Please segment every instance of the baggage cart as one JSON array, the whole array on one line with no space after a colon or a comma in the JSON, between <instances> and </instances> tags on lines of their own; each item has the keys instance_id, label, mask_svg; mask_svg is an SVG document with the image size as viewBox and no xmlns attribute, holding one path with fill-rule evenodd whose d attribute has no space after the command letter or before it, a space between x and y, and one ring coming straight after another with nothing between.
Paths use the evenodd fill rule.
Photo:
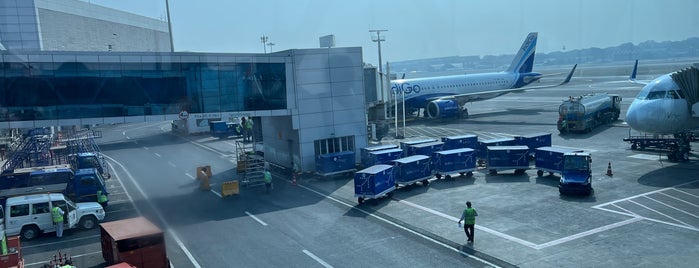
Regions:
<instances>
[{"instance_id":1,"label":"baggage cart","mask_svg":"<svg viewBox=\"0 0 699 268\"><path fill-rule=\"evenodd\" d=\"M375 165L382 164L386 164L393 160L398 159L403 157L403 150L396 148L392 149L377 151L369 152L366 160L364 164L363 162L364 167L369 167Z\"/></svg>"},{"instance_id":2,"label":"baggage cart","mask_svg":"<svg viewBox=\"0 0 699 268\"><path fill-rule=\"evenodd\" d=\"M356 171L355 164L355 155L354 151L343 151L333 153L318 155L316 158L316 173L321 176L330 176L345 173Z\"/></svg>"},{"instance_id":3,"label":"baggage cart","mask_svg":"<svg viewBox=\"0 0 699 268\"><path fill-rule=\"evenodd\" d=\"M536 133L514 137L516 145L521 145L529 147L529 152L530 156L534 156L535 150L540 147L550 147L552 144L551 138L552 134L550 133L545 133Z\"/></svg>"},{"instance_id":4,"label":"baggage cart","mask_svg":"<svg viewBox=\"0 0 699 268\"><path fill-rule=\"evenodd\" d=\"M367 199L377 199L386 196L391 198L396 187L395 184L395 180L394 167L390 165L381 164L377 165L374 165L355 173L354 178L355 197L360 205Z\"/></svg>"},{"instance_id":5,"label":"baggage cart","mask_svg":"<svg viewBox=\"0 0 699 268\"><path fill-rule=\"evenodd\" d=\"M363 167L368 167L374 165L364 161L369 161L370 153L373 152L386 150L391 149L395 149L399 147L398 145L390 144L386 145L380 145L361 148L360 151L361 162Z\"/></svg>"},{"instance_id":6,"label":"baggage cart","mask_svg":"<svg viewBox=\"0 0 699 268\"><path fill-rule=\"evenodd\" d=\"M144 217L138 217L127 219L102 223L100 224L102 255L107 264L111 265L123 262L127 262L137 267L170 267L166 252L166 248L164 235L161 229L156 226Z\"/></svg>"},{"instance_id":7,"label":"baggage cart","mask_svg":"<svg viewBox=\"0 0 699 268\"><path fill-rule=\"evenodd\" d=\"M496 138L498 139L479 140L478 143L478 148L473 148L476 149L476 154L477 158L485 160L487 156L487 147L490 146L507 146L516 145L515 142L516 142L514 138Z\"/></svg>"},{"instance_id":8,"label":"baggage cart","mask_svg":"<svg viewBox=\"0 0 699 268\"><path fill-rule=\"evenodd\" d=\"M406 148L406 152L407 156L418 155L422 155L431 156L434 152L438 151L442 151L443 149L442 150L444 143L442 142L429 142L427 143L422 143L418 144L410 145Z\"/></svg>"},{"instance_id":9,"label":"baggage cart","mask_svg":"<svg viewBox=\"0 0 699 268\"><path fill-rule=\"evenodd\" d=\"M535 150L535 169L537 169L537 176L542 177L544 172L549 172L549 175L553 175L555 173L561 174L563 170L563 166L564 154L572 152L577 150L577 149L558 147L552 146L554 147L540 147Z\"/></svg>"},{"instance_id":10,"label":"baggage cart","mask_svg":"<svg viewBox=\"0 0 699 268\"><path fill-rule=\"evenodd\" d=\"M439 140L432 138L418 138L413 140L408 141L404 141L400 142L400 148L404 150L404 156L408 156L408 152L407 150L409 146L424 143L435 142Z\"/></svg>"},{"instance_id":11,"label":"baggage cart","mask_svg":"<svg viewBox=\"0 0 699 268\"><path fill-rule=\"evenodd\" d=\"M487 149L486 165L491 175L496 175L499 170L505 170L514 169L516 174L524 174L527 169L529 169L528 148L527 146L488 146Z\"/></svg>"},{"instance_id":12,"label":"baggage cart","mask_svg":"<svg viewBox=\"0 0 699 268\"><path fill-rule=\"evenodd\" d=\"M458 173L462 176L466 175L471 176L476 168L476 158L474 154L475 150L468 148L460 148L462 149L457 149L435 152L432 157L432 163L433 171L437 179L440 179L443 174L447 180L451 178L450 174Z\"/></svg>"},{"instance_id":13,"label":"baggage cart","mask_svg":"<svg viewBox=\"0 0 699 268\"><path fill-rule=\"evenodd\" d=\"M423 155L416 155L402 158L391 161L395 169L396 178L395 179L395 183L396 187L402 185L404 186L411 185L419 181L425 186L429 185L429 180L433 175L430 165L430 157Z\"/></svg>"},{"instance_id":14,"label":"baggage cart","mask_svg":"<svg viewBox=\"0 0 699 268\"><path fill-rule=\"evenodd\" d=\"M468 134L470 135L449 136L447 137L442 137L441 140L444 143L443 150L450 150L454 149L467 148L476 149L478 145L478 137L475 135Z\"/></svg>"}]
</instances>

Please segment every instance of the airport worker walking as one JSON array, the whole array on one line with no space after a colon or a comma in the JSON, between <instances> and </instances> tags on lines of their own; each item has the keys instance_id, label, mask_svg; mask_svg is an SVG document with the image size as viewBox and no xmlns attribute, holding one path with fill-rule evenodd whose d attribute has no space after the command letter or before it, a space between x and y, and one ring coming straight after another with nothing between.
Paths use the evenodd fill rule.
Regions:
<instances>
[{"instance_id":1,"label":"airport worker walking","mask_svg":"<svg viewBox=\"0 0 699 268\"><path fill-rule=\"evenodd\" d=\"M270 171L269 170L265 170L264 173L264 180L267 194L268 193L269 193L272 187L272 176Z\"/></svg>"},{"instance_id":2,"label":"airport worker walking","mask_svg":"<svg viewBox=\"0 0 699 268\"><path fill-rule=\"evenodd\" d=\"M97 202L105 209L108 204L108 199L107 194L103 193L103 191L99 190L98 190L96 194L97 196Z\"/></svg>"},{"instance_id":3,"label":"airport worker walking","mask_svg":"<svg viewBox=\"0 0 699 268\"><path fill-rule=\"evenodd\" d=\"M464 230L467 236L467 241L472 243L474 240L475 221L475 217L479 215L473 207L472 209L472 205L470 201L466 202L467 207L463 212L461 217L458 223L461 225L461 222L465 220L464 225Z\"/></svg>"},{"instance_id":4,"label":"airport worker walking","mask_svg":"<svg viewBox=\"0 0 699 268\"><path fill-rule=\"evenodd\" d=\"M242 126L242 129L243 141L247 141L248 134L247 133L246 121L247 121L245 117L242 117L240 125Z\"/></svg>"},{"instance_id":5,"label":"airport worker walking","mask_svg":"<svg viewBox=\"0 0 699 268\"><path fill-rule=\"evenodd\" d=\"M253 131L253 123L252 118L248 117L245 124L246 124L245 127L247 133L247 137L248 141L252 141Z\"/></svg>"},{"instance_id":6,"label":"airport worker walking","mask_svg":"<svg viewBox=\"0 0 699 268\"><path fill-rule=\"evenodd\" d=\"M52 219L55 226L56 224L56 237L61 238L63 234L63 227L64 221L63 217L64 211L59 207L57 203L54 203L54 205L52 209Z\"/></svg>"}]
</instances>

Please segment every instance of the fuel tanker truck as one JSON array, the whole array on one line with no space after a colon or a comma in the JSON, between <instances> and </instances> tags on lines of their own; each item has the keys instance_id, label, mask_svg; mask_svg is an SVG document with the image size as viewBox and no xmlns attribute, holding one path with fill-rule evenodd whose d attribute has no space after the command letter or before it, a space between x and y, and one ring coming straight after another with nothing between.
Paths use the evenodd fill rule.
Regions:
<instances>
[{"instance_id":1,"label":"fuel tanker truck","mask_svg":"<svg viewBox=\"0 0 699 268\"><path fill-rule=\"evenodd\" d=\"M573 132L590 132L594 127L618 120L620 112L620 108L621 96L614 94L598 93L588 94L576 97L570 97L564 101L559 107L559 118L557 123L557 127L560 133Z\"/></svg>"}]
</instances>

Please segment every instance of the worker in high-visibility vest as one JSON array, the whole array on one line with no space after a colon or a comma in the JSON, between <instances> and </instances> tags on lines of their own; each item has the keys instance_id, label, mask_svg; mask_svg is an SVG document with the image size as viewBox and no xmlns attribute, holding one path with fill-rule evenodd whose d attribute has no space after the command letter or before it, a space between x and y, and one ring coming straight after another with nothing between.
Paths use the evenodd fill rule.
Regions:
<instances>
[{"instance_id":1,"label":"worker in high-visibility vest","mask_svg":"<svg viewBox=\"0 0 699 268\"><path fill-rule=\"evenodd\" d=\"M461 218L458 223L460 227L462 221L466 220L465 221L464 226L464 230L466 234L468 239L467 241L472 243L474 239L475 219L478 215L476 211L472 206L471 202L467 201L466 203L467 207L463 212Z\"/></svg>"},{"instance_id":2,"label":"worker in high-visibility vest","mask_svg":"<svg viewBox=\"0 0 699 268\"><path fill-rule=\"evenodd\" d=\"M248 141L252 141L253 135L253 124L254 124L251 117L248 117L246 121L245 120L245 125L246 137Z\"/></svg>"},{"instance_id":3,"label":"worker in high-visibility vest","mask_svg":"<svg viewBox=\"0 0 699 268\"><path fill-rule=\"evenodd\" d=\"M56 224L56 237L61 238L63 234L63 221L64 221L63 217L64 211L56 204L58 203L54 203L54 205L52 209L52 219L55 226Z\"/></svg>"},{"instance_id":4,"label":"worker in high-visibility vest","mask_svg":"<svg viewBox=\"0 0 699 268\"><path fill-rule=\"evenodd\" d=\"M6 236L3 230L2 235L2 241L0 243L1 244L0 246L2 251L2 255L7 255L8 253L7 243Z\"/></svg>"},{"instance_id":5,"label":"worker in high-visibility vest","mask_svg":"<svg viewBox=\"0 0 699 268\"><path fill-rule=\"evenodd\" d=\"M96 196L97 194L97 202L104 208L106 208L108 204L108 199L107 194L100 190L98 190Z\"/></svg>"},{"instance_id":6,"label":"worker in high-visibility vest","mask_svg":"<svg viewBox=\"0 0 699 268\"><path fill-rule=\"evenodd\" d=\"M269 193L272 187L272 176L270 171L269 170L265 170L264 173L264 180L266 188L266 192Z\"/></svg>"}]
</instances>

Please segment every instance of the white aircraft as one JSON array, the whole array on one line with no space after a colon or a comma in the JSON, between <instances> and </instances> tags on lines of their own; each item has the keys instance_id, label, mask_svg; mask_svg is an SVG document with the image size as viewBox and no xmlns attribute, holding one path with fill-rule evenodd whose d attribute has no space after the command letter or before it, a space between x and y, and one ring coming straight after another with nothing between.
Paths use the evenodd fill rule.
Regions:
<instances>
[{"instance_id":1,"label":"white aircraft","mask_svg":"<svg viewBox=\"0 0 699 268\"><path fill-rule=\"evenodd\" d=\"M626 122L632 129L650 134L673 134L677 139L679 144L678 148L671 153L671 157L681 160L686 160L690 149L689 144L692 138L690 132L699 129L699 69L692 67L660 76L649 82L637 81L636 77L638 61L637 60L629 80L646 85L638 94L629 107L626 114Z\"/></svg>"},{"instance_id":2,"label":"white aircraft","mask_svg":"<svg viewBox=\"0 0 699 268\"><path fill-rule=\"evenodd\" d=\"M406 113L411 113L425 107L425 115L431 118L469 117L465 104L469 102L489 99L509 93L520 92L530 89L559 86L569 82L576 68L576 64L563 82L556 85L522 88L525 86L546 76L532 71L537 40L537 32L529 33L508 69L503 72L457 75L422 78L391 80L392 96L399 92L403 92L397 102L399 107L404 100Z\"/></svg>"}]
</instances>

